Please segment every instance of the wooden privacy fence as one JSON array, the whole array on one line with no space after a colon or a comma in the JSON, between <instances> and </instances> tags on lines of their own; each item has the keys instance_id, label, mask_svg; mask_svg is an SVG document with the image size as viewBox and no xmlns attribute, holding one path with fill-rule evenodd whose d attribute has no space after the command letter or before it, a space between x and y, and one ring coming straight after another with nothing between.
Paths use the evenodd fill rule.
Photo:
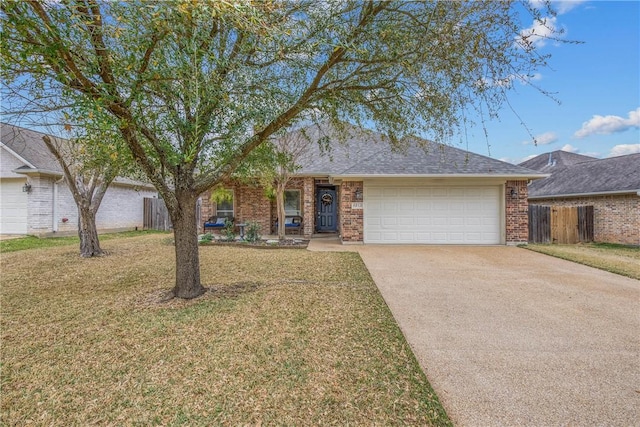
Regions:
<instances>
[{"instance_id":1,"label":"wooden privacy fence","mask_svg":"<svg viewBox=\"0 0 640 427\"><path fill-rule=\"evenodd\" d=\"M143 223L144 229L152 229L166 231L170 230L172 227L171 221L164 201L158 198L144 198L144 202L143 217L144 215Z\"/></svg>"},{"instance_id":2,"label":"wooden privacy fence","mask_svg":"<svg viewBox=\"0 0 640 427\"><path fill-rule=\"evenodd\" d=\"M574 244L580 242L589 242L593 241L594 221L594 210L593 206L579 206L575 207L555 206L547 206L529 205L529 243L547 243Z\"/></svg>"}]
</instances>

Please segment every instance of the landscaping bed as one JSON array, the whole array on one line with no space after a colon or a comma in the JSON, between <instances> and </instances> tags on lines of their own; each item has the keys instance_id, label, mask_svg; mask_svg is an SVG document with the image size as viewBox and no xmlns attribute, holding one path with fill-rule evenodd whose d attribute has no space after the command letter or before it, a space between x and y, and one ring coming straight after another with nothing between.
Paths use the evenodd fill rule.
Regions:
<instances>
[{"instance_id":1,"label":"landscaping bed","mask_svg":"<svg viewBox=\"0 0 640 427\"><path fill-rule=\"evenodd\" d=\"M281 248L296 249L306 249L309 243L309 239L296 239L288 238L283 240L275 239L260 239L256 241L252 241L236 239L235 240L215 239L208 241L199 240L199 246L225 246L244 247L268 249L277 249Z\"/></svg>"},{"instance_id":2,"label":"landscaping bed","mask_svg":"<svg viewBox=\"0 0 640 427\"><path fill-rule=\"evenodd\" d=\"M3 254L0 282L1 376L0 425L371 425L452 425L445 413L358 254L299 251L260 251L214 244L200 249L201 278L208 291L195 300L162 300L175 281L174 246L167 244L167 235L159 234L103 241L108 257L79 259L75 245Z\"/></svg>"}]
</instances>

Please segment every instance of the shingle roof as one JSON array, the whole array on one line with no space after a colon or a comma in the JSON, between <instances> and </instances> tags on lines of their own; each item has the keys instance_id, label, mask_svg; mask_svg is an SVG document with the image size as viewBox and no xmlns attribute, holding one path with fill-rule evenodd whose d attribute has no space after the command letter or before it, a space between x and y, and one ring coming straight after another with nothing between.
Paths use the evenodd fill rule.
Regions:
<instances>
[{"instance_id":1,"label":"shingle roof","mask_svg":"<svg viewBox=\"0 0 640 427\"><path fill-rule=\"evenodd\" d=\"M33 172L37 171L40 173L47 172L51 174L62 176L63 172L59 163L52 154L41 138L47 134L25 128L4 123L0 123L0 142L12 151L30 164L33 168L28 165L16 169L21 172ZM139 186L149 188L153 188L152 184L124 177L116 177L113 183L128 185ZM55 136L49 135L53 140L57 139Z\"/></svg>"},{"instance_id":2,"label":"shingle roof","mask_svg":"<svg viewBox=\"0 0 640 427\"><path fill-rule=\"evenodd\" d=\"M601 193L630 192L640 192L640 153L603 159L598 159L569 166L545 179L533 182L529 187L529 198L539 198L568 195L577 195Z\"/></svg>"},{"instance_id":3,"label":"shingle roof","mask_svg":"<svg viewBox=\"0 0 640 427\"><path fill-rule=\"evenodd\" d=\"M406 139L404 149L394 149L382 134L345 124L346 136L341 135L328 125L306 127L303 131L313 142L325 136L332 141L329 151L324 151L316 144L311 144L312 153L302 163L302 167L297 173L303 175L319 175L365 177L386 177L395 175L406 176L459 175L513 176L534 178L541 177L540 173L523 167L514 165L450 146L416 138Z\"/></svg>"},{"instance_id":4,"label":"shingle roof","mask_svg":"<svg viewBox=\"0 0 640 427\"><path fill-rule=\"evenodd\" d=\"M62 169L57 161L46 146L42 138L46 134L20 127L4 123L0 123L0 141L7 147L39 170L45 170L62 174Z\"/></svg>"},{"instance_id":5,"label":"shingle roof","mask_svg":"<svg viewBox=\"0 0 640 427\"><path fill-rule=\"evenodd\" d=\"M554 173L574 164L590 161L596 158L560 150L559 150L543 154L542 154L519 164L520 166L546 173Z\"/></svg>"}]
</instances>

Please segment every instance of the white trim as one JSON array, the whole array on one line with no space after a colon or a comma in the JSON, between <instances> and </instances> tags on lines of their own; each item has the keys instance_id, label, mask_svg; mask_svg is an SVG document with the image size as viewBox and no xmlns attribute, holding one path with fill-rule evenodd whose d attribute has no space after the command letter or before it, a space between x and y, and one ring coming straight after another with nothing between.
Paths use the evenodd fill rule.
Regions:
<instances>
[{"instance_id":1,"label":"white trim","mask_svg":"<svg viewBox=\"0 0 640 427\"><path fill-rule=\"evenodd\" d=\"M595 196L614 195L618 195L631 194L635 193L640 196L640 189L632 189L634 190L611 191L585 193L564 194L554 195L529 196L528 199L533 200L542 199L563 198L580 197Z\"/></svg>"},{"instance_id":2,"label":"white trim","mask_svg":"<svg viewBox=\"0 0 640 427\"><path fill-rule=\"evenodd\" d=\"M406 179L409 178L458 178L460 179L475 178L517 180L540 179L549 177L550 174L513 175L505 174L485 174L479 173L477 174L365 174L343 175L339 174L329 175L330 178L348 180L357 180L381 178L381 179L400 178Z\"/></svg>"},{"instance_id":3,"label":"white trim","mask_svg":"<svg viewBox=\"0 0 640 427\"><path fill-rule=\"evenodd\" d=\"M296 174L292 175L293 178L318 178L339 181L337 180L352 181L361 181L365 179L369 179L382 178L386 179L393 178L443 178L491 178L511 180L531 180L547 178L552 174L542 174L544 173L525 175L493 174L488 173L464 174L375 174L346 174L320 173L312 172L314 173Z\"/></svg>"},{"instance_id":4,"label":"white trim","mask_svg":"<svg viewBox=\"0 0 640 427\"><path fill-rule=\"evenodd\" d=\"M19 155L10 148L5 144L0 141L0 146L26 165L35 170L35 166Z\"/></svg>"}]
</instances>

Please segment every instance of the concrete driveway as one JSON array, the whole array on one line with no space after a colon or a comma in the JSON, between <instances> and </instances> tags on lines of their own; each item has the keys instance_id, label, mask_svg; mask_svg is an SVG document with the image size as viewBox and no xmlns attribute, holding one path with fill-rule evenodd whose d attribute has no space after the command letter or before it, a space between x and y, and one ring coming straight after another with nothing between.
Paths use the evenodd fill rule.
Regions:
<instances>
[{"instance_id":1,"label":"concrete driveway","mask_svg":"<svg viewBox=\"0 0 640 427\"><path fill-rule=\"evenodd\" d=\"M357 248L443 404L457 426L487 426L508 425L551 426L640 425L640 281L627 278L514 247L357 246Z\"/></svg>"}]
</instances>

